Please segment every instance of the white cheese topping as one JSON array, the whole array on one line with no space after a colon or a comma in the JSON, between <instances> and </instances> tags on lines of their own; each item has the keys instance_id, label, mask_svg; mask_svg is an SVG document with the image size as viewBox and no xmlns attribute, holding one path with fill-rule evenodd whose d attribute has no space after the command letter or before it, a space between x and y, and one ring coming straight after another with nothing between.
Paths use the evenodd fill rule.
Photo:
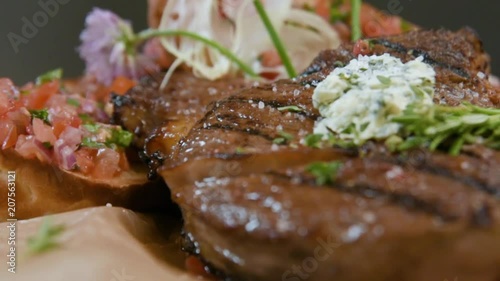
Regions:
<instances>
[{"instance_id":1,"label":"white cheese topping","mask_svg":"<svg viewBox=\"0 0 500 281\"><path fill-rule=\"evenodd\" d=\"M423 62L422 56L404 64L399 59L385 54L380 56L360 56L350 62L347 66L334 69L325 80L318 84L313 95L313 104L319 111L323 118L316 123L313 133L326 134L332 132L336 133L339 138L352 141L358 145L370 139L383 139L398 133L400 125L391 121L392 117L401 115L408 105L416 103L426 105L431 105L433 100L435 79L435 71L431 66Z\"/></svg>"}]
</instances>

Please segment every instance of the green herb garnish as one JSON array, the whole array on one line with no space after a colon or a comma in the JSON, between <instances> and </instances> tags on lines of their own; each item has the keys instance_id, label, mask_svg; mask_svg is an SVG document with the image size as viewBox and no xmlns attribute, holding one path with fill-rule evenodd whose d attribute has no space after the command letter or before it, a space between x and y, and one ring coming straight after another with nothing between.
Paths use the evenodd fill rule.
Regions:
<instances>
[{"instance_id":1,"label":"green herb garnish","mask_svg":"<svg viewBox=\"0 0 500 281\"><path fill-rule=\"evenodd\" d=\"M298 112L303 112L304 110L304 109L298 106L292 105L293 106L289 106L279 107L278 110L281 111Z\"/></svg>"},{"instance_id":2,"label":"green herb garnish","mask_svg":"<svg viewBox=\"0 0 500 281\"><path fill-rule=\"evenodd\" d=\"M63 70L61 68L57 68L59 69L52 70L43 74L36 79L36 85L41 85L55 80L59 80L61 79L63 74Z\"/></svg>"},{"instance_id":3,"label":"green herb garnish","mask_svg":"<svg viewBox=\"0 0 500 281\"><path fill-rule=\"evenodd\" d=\"M293 135L290 134L283 131L278 132L278 133L280 137L274 139L273 142L275 144L285 144L290 141L294 139Z\"/></svg>"},{"instance_id":4,"label":"green herb garnish","mask_svg":"<svg viewBox=\"0 0 500 281\"><path fill-rule=\"evenodd\" d=\"M446 149L452 155L458 155L465 144L483 144L488 147L495 149L500 148L500 109L486 108L479 107L469 103L465 103L460 106L454 107L439 105L423 106L411 105L405 110L401 116L392 118L392 121L402 125L401 134L402 140L392 147L399 151L424 146L432 151L438 149Z\"/></svg>"},{"instance_id":5,"label":"green herb garnish","mask_svg":"<svg viewBox=\"0 0 500 281\"><path fill-rule=\"evenodd\" d=\"M80 105L80 102L78 100L71 98L67 98L67 104L77 107L81 106Z\"/></svg>"},{"instance_id":6,"label":"green herb garnish","mask_svg":"<svg viewBox=\"0 0 500 281\"><path fill-rule=\"evenodd\" d=\"M27 241L28 253L32 255L41 254L56 248L59 247L59 243L57 242L57 238L62 234L65 229L65 225L52 225L47 218L42 224L38 232L35 236L29 237Z\"/></svg>"},{"instance_id":7,"label":"green herb garnish","mask_svg":"<svg viewBox=\"0 0 500 281\"><path fill-rule=\"evenodd\" d=\"M50 124L48 117L49 117L49 114L47 109L43 109L41 110L31 110L29 111L33 119L34 118L40 119L45 122L43 123Z\"/></svg>"},{"instance_id":8,"label":"green herb garnish","mask_svg":"<svg viewBox=\"0 0 500 281\"><path fill-rule=\"evenodd\" d=\"M83 127L88 131L91 133L97 133L101 127L99 124L84 124Z\"/></svg>"},{"instance_id":9,"label":"green herb garnish","mask_svg":"<svg viewBox=\"0 0 500 281\"><path fill-rule=\"evenodd\" d=\"M378 75L377 78L382 84L386 85L390 85L391 83L391 79L389 77Z\"/></svg>"},{"instance_id":10,"label":"green herb garnish","mask_svg":"<svg viewBox=\"0 0 500 281\"><path fill-rule=\"evenodd\" d=\"M313 148L320 148L320 145L323 138L323 134L310 134L306 136L304 140L306 145L307 146Z\"/></svg>"},{"instance_id":11,"label":"green herb garnish","mask_svg":"<svg viewBox=\"0 0 500 281\"><path fill-rule=\"evenodd\" d=\"M362 0L351 0L351 17L352 41L356 41L360 39L362 37L361 24L360 18L361 8L361 4Z\"/></svg>"},{"instance_id":12,"label":"green herb garnish","mask_svg":"<svg viewBox=\"0 0 500 281\"><path fill-rule=\"evenodd\" d=\"M265 26L272 41L277 51L286 70L289 77L292 78L297 76L297 73L292 64L289 56L277 32L272 24L266 11L261 1L259 0L254 0L254 5Z\"/></svg>"},{"instance_id":13,"label":"green herb garnish","mask_svg":"<svg viewBox=\"0 0 500 281\"><path fill-rule=\"evenodd\" d=\"M51 143L49 142L44 142L42 143L45 148L49 149L53 147Z\"/></svg>"},{"instance_id":14,"label":"green herb garnish","mask_svg":"<svg viewBox=\"0 0 500 281\"><path fill-rule=\"evenodd\" d=\"M80 114L78 115L81 120L82 120L84 124L93 124L94 122L93 118L89 115L87 114Z\"/></svg>"},{"instance_id":15,"label":"green herb garnish","mask_svg":"<svg viewBox=\"0 0 500 281\"><path fill-rule=\"evenodd\" d=\"M111 130L111 138L105 143L110 144L115 144L122 147L129 147L132 142L133 138L133 134L131 132L121 129L123 128L119 128L117 129L115 128Z\"/></svg>"},{"instance_id":16,"label":"green herb garnish","mask_svg":"<svg viewBox=\"0 0 500 281\"><path fill-rule=\"evenodd\" d=\"M98 142L94 140L90 137L84 137L82 140L82 141L81 145L85 147L96 149L103 148L107 146L104 143Z\"/></svg>"},{"instance_id":17,"label":"green herb garnish","mask_svg":"<svg viewBox=\"0 0 500 281\"><path fill-rule=\"evenodd\" d=\"M342 166L342 163L338 161L331 162L318 162L310 164L306 169L311 174L316 177L316 184L319 185L331 184L335 182L338 173Z\"/></svg>"}]
</instances>

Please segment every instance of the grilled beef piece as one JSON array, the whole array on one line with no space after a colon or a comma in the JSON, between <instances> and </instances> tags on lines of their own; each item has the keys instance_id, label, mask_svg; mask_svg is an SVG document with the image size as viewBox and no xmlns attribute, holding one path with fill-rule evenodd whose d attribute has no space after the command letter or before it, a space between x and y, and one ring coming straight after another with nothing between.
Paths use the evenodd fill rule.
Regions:
<instances>
[{"instance_id":1,"label":"grilled beef piece","mask_svg":"<svg viewBox=\"0 0 500 281\"><path fill-rule=\"evenodd\" d=\"M368 40L371 47L368 55L375 54L379 55L387 53L407 61L423 56L425 62L433 66L437 72L435 103L457 105L464 101L469 101L485 107L500 106L500 95L487 79L490 71L489 57L482 48L482 43L472 30L467 28L454 32L445 30L429 31L419 31L387 38L374 38ZM345 64L357 56L353 55L354 44L344 44L341 48L334 50L328 50L321 53L304 73L310 75L309 80L320 79L329 73L338 63Z\"/></svg>"},{"instance_id":2,"label":"grilled beef piece","mask_svg":"<svg viewBox=\"0 0 500 281\"><path fill-rule=\"evenodd\" d=\"M113 97L114 109L113 121L123 126L135 134L134 144L139 148L143 148L145 141L155 129L161 130L162 125L168 127L171 133L189 130L205 113L210 102L224 98L233 92L247 85L244 80L240 78L212 81L195 77L192 73L181 71L174 74L165 88L160 90L160 85L164 75L160 74L144 77L137 86L132 89L124 96L117 96ZM171 143L177 143L177 138L173 138Z\"/></svg>"},{"instance_id":3,"label":"grilled beef piece","mask_svg":"<svg viewBox=\"0 0 500 281\"><path fill-rule=\"evenodd\" d=\"M358 149L323 148L315 149L302 146L301 141L305 135L311 133L318 113L312 106L313 89L340 61L346 63L353 58L348 45L336 51L324 51L301 79L280 81L274 84L254 87L213 103L206 114L174 148L159 171L171 189L174 201L178 203L183 213L186 231L194 246L194 252L232 280L310 280L315 281L334 280L351 281L366 280L383 281L400 280L447 280L500 281L500 152L482 147L468 147L462 155L455 157L442 153L417 150L394 155L377 144L370 144ZM453 105L466 100L482 106L497 106L498 95L479 72L487 74L488 68L478 42L468 30L455 33L441 31L412 33L401 36L374 40L373 53L389 52L407 61L424 52L426 61L434 65L438 75L438 103ZM332 184L319 185L305 167L318 162L338 161L343 164ZM302 112L289 112L278 108L293 105L303 108ZM283 132L292 135L277 143L273 140L283 137Z\"/></svg>"}]
</instances>

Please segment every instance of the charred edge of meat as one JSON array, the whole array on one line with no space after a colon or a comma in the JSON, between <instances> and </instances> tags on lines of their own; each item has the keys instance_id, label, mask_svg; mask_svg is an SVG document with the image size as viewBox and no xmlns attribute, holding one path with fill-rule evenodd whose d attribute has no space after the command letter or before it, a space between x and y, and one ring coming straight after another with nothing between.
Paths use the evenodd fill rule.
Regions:
<instances>
[{"instance_id":1,"label":"charred edge of meat","mask_svg":"<svg viewBox=\"0 0 500 281\"><path fill-rule=\"evenodd\" d=\"M369 39L371 44L380 45L393 50L399 53L412 55L414 57L418 57L422 56L425 63L427 63L431 65L448 69L458 75L467 79L471 78L467 71L461 68L452 66L450 65L435 59L430 56L426 51L418 49L408 49L403 45L399 43L392 42L387 39Z\"/></svg>"},{"instance_id":2,"label":"charred edge of meat","mask_svg":"<svg viewBox=\"0 0 500 281\"><path fill-rule=\"evenodd\" d=\"M209 124L202 129L206 130L226 130L231 131L238 132L251 135L260 137L268 140L272 142L275 138L264 133L259 130L251 128L240 128L237 126L226 125L218 124Z\"/></svg>"},{"instance_id":3,"label":"charred edge of meat","mask_svg":"<svg viewBox=\"0 0 500 281\"><path fill-rule=\"evenodd\" d=\"M238 281L227 276L223 271L219 270L205 259L201 256L199 246L195 240L191 233L186 232L185 229L182 229L181 236L181 250L186 253L190 255L194 256L200 260L204 266L204 270L208 273L218 278L216 280L229 281Z\"/></svg>"},{"instance_id":4,"label":"charred edge of meat","mask_svg":"<svg viewBox=\"0 0 500 281\"><path fill-rule=\"evenodd\" d=\"M147 165L149 169L148 174L148 179L151 180L156 180L158 177L157 169L162 166L165 159L165 157L160 151L156 151L150 154L143 150L142 149L139 153L139 155L140 159Z\"/></svg>"},{"instance_id":5,"label":"charred edge of meat","mask_svg":"<svg viewBox=\"0 0 500 281\"><path fill-rule=\"evenodd\" d=\"M443 222L454 222L459 218L454 214L446 213L431 203L415 197L411 194L407 193L391 193L366 185L355 184L350 186L336 182L335 183L325 186L326 187L335 189L346 193L355 194L367 198L375 199L378 198L386 198L391 203L409 210L413 210L419 212L439 217ZM303 175L294 175L293 178L300 180L302 184L306 184L313 187L318 187L314 179ZM273 172L267 174L281 177L291 181L292 177L285 174Z\"/></svg>"}]
</instances>

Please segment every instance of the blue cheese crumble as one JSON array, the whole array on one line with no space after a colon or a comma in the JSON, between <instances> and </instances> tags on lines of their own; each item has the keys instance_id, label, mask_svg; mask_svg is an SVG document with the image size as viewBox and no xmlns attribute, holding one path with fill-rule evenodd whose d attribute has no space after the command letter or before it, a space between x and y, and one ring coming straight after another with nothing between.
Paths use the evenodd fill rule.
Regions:
<instances>
[{"instance_id":1,"label":"blue cheese crumble","mask_svg":"<svg viewBox=\"0 0 500 281\"><path fill-rule=\"evenodd\" d=\"M313 104L320 112L322 119L316 122L314 134L322 134L335 133L337 138L352 141L356 144L361 144L370 139L384 139L397 134L402 125L390 121L393 117L400 116L410 104L432 105L433 101L436 72L431 66L423 62L423 56L403 64L400 59L387 54L379 56L360 56L352 61L345 67L337 68L330 73L325 80L318 84L313 95Z\"/></svg>"}]
</instances>

